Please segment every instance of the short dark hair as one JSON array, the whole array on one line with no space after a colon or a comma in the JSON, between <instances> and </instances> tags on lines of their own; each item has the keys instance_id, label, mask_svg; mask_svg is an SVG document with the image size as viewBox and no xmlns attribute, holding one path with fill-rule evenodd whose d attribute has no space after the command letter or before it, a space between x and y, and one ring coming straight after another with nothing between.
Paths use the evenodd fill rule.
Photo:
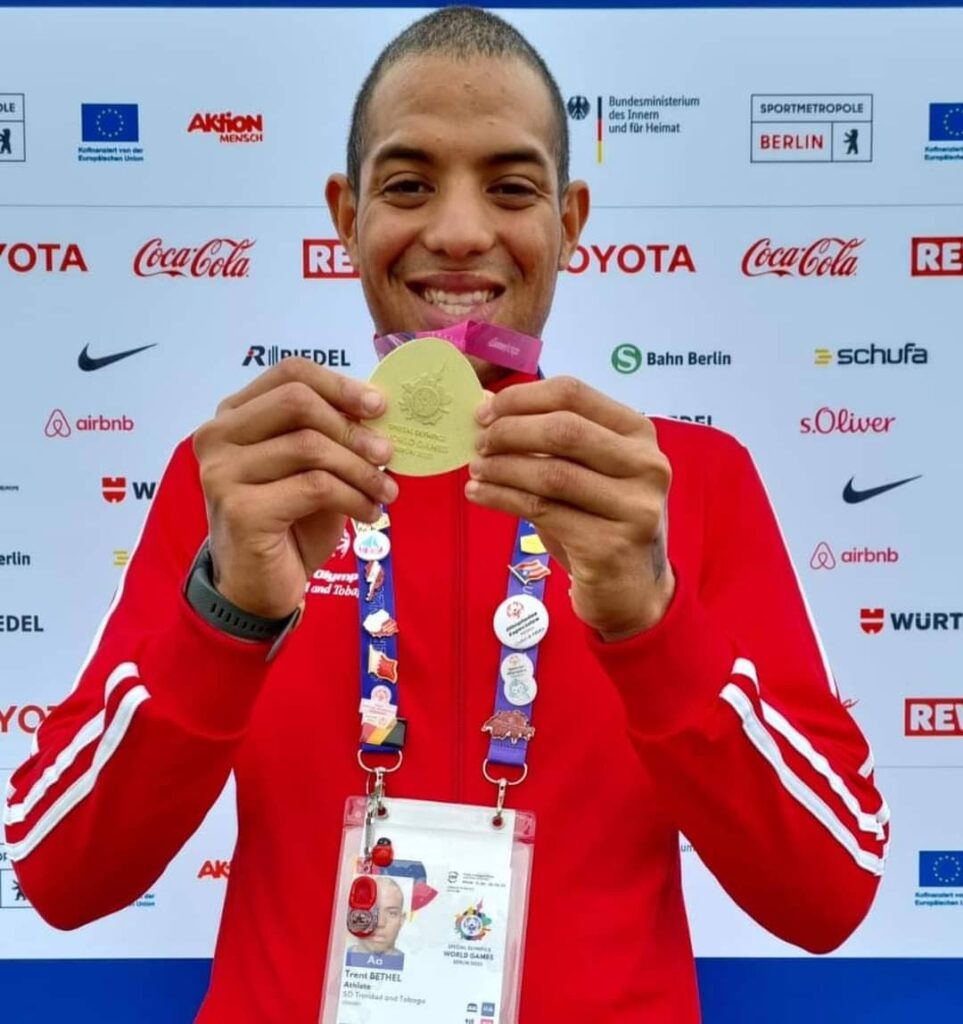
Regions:
<instances>
[{"instance_id":1,"label":"short dark hair","mask_svg":"<svg viewBox=\"0 0 963 1024\"><path fill-rule=\"evenodd\" d=\"M455 6L440 9L414 22L383 49L363 82L354 103L347 146L347 176L356 194L359 190L361 167L365 155L368 112L373 91L384 73L392 66L407 58L431 54L463 60L479 57L519 59L536 72L548 90L555 123L555 155L560 195L564 191L569 181L569 140L566 110L558 85L541 56L519 31L503 19L477 7Z\"/></svg>"}]
</instances>

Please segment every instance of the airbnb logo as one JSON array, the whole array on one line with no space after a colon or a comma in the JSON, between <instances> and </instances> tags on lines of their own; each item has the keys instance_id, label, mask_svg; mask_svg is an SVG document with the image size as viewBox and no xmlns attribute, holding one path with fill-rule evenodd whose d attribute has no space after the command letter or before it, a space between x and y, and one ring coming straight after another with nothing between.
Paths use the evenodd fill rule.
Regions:
<instances>
[{"instance_id":1,"label":"airbnb logo","mask_svg":"<svg viewBox=\"0 0 963 1024\"><path fill-rule=\"evenodd\" d=\"M45 436L49 438L66 438L70 436L72 431L68 420L63 412L59 409L54 409L50 415L46 424L44 431Z\"/></svg>"},{"instance_id":2,"label":"airbnb logo","mask_svg":"<svg viewBox=\"0 0 963 1024\"><path fill-rule=\"evenodd\" d=\"M746 252L742 261L742 273L747 276L762 276L771 274L781 277L793 276L806 277L850 277L857 273L859 254L854 251L863 244L863 239L844 239L837 237L824 237L805 247L774 248L770 238L759 239Z\"/></svg>"},{"instance_id":3,"label":"airbnb logo","mask_svg":"<svg viewBox=\"0 0 963 1024\"><path fill-rule=\"evenodd\" d=\"M108 417L101 415L89 415L76 420L75 429L80 433L99 432L132 432L135 426L134 421L129 417L125 415L118 417ZM72 435L71 424L64 412L59 408L52 411L46 423L44 430L45 436L49 438L66 438Z\"/></svg>"},{"instance_id":4,"label":"airbnb logo","mask_svg":"<svg viewBox=\"0 0 963 1024\"><path fill-rule=\"evenodd\" d=\"M895 564L899 561L899 553L891 547L884 549L872 549L868 547L853 547L842 551L838 560L831 547L827 542L823 541L817 545L810 560L810 568L816 571L823 570L834 570L840 563L844 565Z\"/></svg>"},{"instance_id":5,"label":"airbnb logo","mask_svg":"<svg viewBox=\"0 0 963 1024\"><path fill-rule=\"evenodd\" d=\"M831 434L887 434L895 420L896 416L875 416L859 417L844 408L837 412L828 407L821 407L813 417L803 417L800 421L800 433L824 435Z\"/></svg>"},{"instance_id":6,"label":"airbnb logo","mask_svg":"<svg viewBox=\"0 0 963 1024\"><path fill-rule=\"evenodd\" d=\"M208 278L243 278L249 276L250 258L247 254L255 244L255 240L245 239L237 241L227 238L215 238L198 247L188 248L165 248L160 238L152 238L135 255L133 266L134 273L141 277L158 276Z\"/></svg>"},{"instance_id":7,"label":"airbnb logo","mask_svg":"<svg viewBox=\"0 0 963 1024\"><path fill-rule=\"evenodd\" d=\"M345 279L358 278L359 274L352 265L349 255L338 239L304 239L302 251L303 275L304 279Z\"/></svg>"}]
</instances>

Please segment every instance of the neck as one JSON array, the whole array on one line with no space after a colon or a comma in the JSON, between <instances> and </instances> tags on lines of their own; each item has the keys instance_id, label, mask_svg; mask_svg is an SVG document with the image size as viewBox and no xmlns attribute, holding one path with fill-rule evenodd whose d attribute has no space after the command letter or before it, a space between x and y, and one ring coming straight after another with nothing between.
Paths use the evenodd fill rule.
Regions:
<instances>
[{"instance_id":1,"label":"neck","mask_svg":"<svg viewBox=\"0 0 963 1024\"><path fill-rule=\"evenodd\" d=\"M472 365L475 371L479 381L484 386L488 386L509 375L513 372L511 369L497 365L469 354L467 358Z\"/></svg>"}]
</instances>

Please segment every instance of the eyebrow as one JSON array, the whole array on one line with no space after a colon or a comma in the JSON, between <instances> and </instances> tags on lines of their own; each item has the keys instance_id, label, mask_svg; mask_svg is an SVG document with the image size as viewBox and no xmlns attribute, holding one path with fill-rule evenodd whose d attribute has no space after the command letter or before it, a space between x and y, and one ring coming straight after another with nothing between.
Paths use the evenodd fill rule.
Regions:
<instances>
[{"instance_id":1,"label":"eyebrow","mask_svg":"<svg viewBox=\"0 0 963 1024\"><path fill-rule=\"evenodd\" d=\"M514 149L498 152L487 157L483 162L488 166L496 167L510 164L525 163L534 164L547 171L551 165L547 157L539 150L533 147L520 147ZM427 150L401 144L386 145L375 153L373 163L377 166L393 160L417 162L430 165L436 162Z\"/></svg>"}]
</instances>

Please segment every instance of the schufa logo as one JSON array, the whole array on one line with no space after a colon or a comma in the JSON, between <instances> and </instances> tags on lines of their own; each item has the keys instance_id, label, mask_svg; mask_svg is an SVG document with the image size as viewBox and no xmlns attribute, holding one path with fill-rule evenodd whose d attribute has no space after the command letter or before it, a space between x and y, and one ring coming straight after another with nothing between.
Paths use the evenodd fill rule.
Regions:
<instances>
[{"instance_id":1,"label":"schufa logo","mask_svg":"<svg viewBox=\"0 0 963 1024\"><path fill-rule=\"evenodd\" d=\"M134 257L133 268L135 275L142 277L158 276L206 278L244 278L249 276L250 258L247 254L256 243L252 239L235 240L227 238L215 238L195 248L165 248L161 238L153 238L143 245Z\"/></svg>"},{"instance_id":2,"label":"schufa logo","mask_svg":"<svg viewBox=\"0 0 963 1024\"><path fill-rule=\"evenodd\" d=\"M814 276L849 277L857 274L859 254L855 251L863 244L864 239L831 237L824 237L805 247L774 248L771 239L767 237L760 239L749 247L742 260L742 273L746 276L761 276L772 274L781 277L794 276L805 277Z\"/></svg>"},{"instance_id":3,"label":"schufa logo","mask_svg":"<svg viewBox=\"0 0 963 1024\"><path fill-rule=\"evenodd\" d=\"M647 270L653 273L672 273L682 270L695 274L696 268L690 250L686 245L654 244L640 245L632 243L619 246L610 244L603 248L595 244L588 246L578 245L567 268L568 273L579 274L592 270L605 274L611 270L627 274L635 274Z\"/></svg>"}]
</instances>

